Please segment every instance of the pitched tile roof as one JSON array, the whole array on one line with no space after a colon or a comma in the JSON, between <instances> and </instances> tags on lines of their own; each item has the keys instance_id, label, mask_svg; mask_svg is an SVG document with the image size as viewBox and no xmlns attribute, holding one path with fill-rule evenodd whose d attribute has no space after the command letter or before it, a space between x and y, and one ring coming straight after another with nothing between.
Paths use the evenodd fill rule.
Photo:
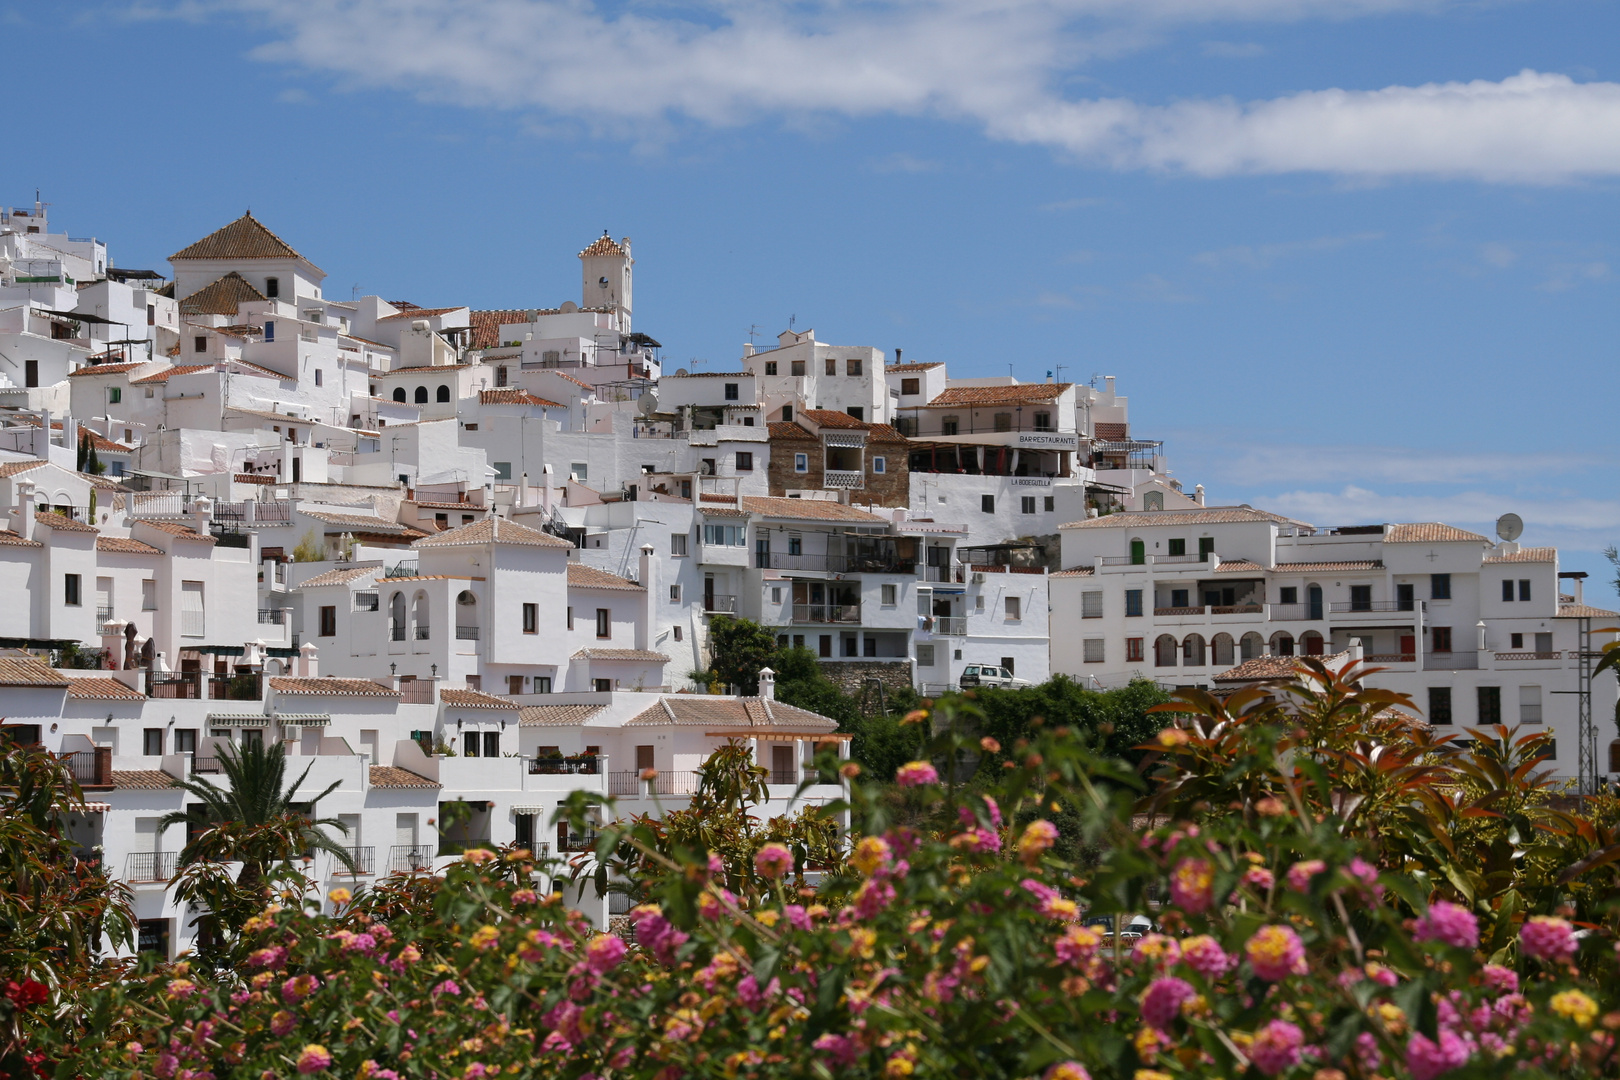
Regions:
<instances>
[{"instance_id":1,"label":"pitched tile roof","mask_svg":"<svg viewBox=\"0 0 1620 1080\"><path fill-rule=\"evenodd\" d=\"M560 403L538 397L520 388L500 388L492 390L480 391L480 403L486 405L510 404L552 407L563 407Z\"/></svg>"},{"instance_id":2,"label":"pitched tile roof","mask_svg":"<svg viewBox=\"0 0 1620 1080\"><path fill-rule=\"evenodd\" d=\"M447 314L464 309L465 305L432 309L422 308L412 308L380 318L378 322L408 319L426 319Z\"/></svg>"},{"instance_id":3,"label":"pitched tile roof","mask_svg":"<svg viewBox=\"0 0 1620 1080\"><path fill-rule=\"evenodd\" d=\"M1276 564L1271 570L1278 573L1321 573L1367 571L1383 569L1382 560L1374 560L1360 560L1284 562ZM1220 568L1225 569L1225 564Z\"/></svg>"},{"instance_id":4,"label":"pitched tile roof","mask_svg":"<svg viewBox=\"0 0 1620 1080\"><path fill-rule=\"evenodd\" d=\"M174 535L181 539L210 544L216 544L215 537L198 533L190 526L180 522L145 519L140 519L137 524Z\"/></svg>"},{"instance_id":5,"label":"pitched tile roof","mask_svg":"<svg viewBox=\"0 0 1620 1080\"><path fill-rule=\"evenodd\" d=\"M800 411L799 415L803 416L822 427L857 429L864 429L868 427L866 423L853 417L846 413L831 410L807 409Z\"/></svg>"},{"instance_id":6,"label":"pitched tile roof","mask_svg":"<svg viewBox=\"0 0 1620 1080\"><path fill-rule=\"evenodd\" d=\"M516 711L520 708L518 704L508 699L470 689L442 689L439 695L441 704L460 708L497 709Z\"/></svg>"},{"instance_id":7,"label":"pitched tile roof","mask_svg":"<svg viewBox=\"0 0 1620 1080\"><path fill-rule=\"evenodd\" d=\"M1054 400L1071 387L1070 383L1031 383L1014 385L949 387L929 402L926 407L993 405L1048 402Z\"/></svg>"},{"instance_id":8,"label":"pitched tile roof","mask_svg":"<svg viewBox=\"0 0 1620 1080\"><path fill-rule=\"evenodd\" d=\"M48 463L43 459L10 460L0 464L0 478L7 478L40 467Z\"/></svg>"},{"instance_id":9,"label":"pitched tile roof","mask_svg":"<svg viewBox=\"0 0 1620 1080\"><path fill-rule=\"evenodd\" d=\"M346 584L355 580L380 573L382 569L379 565L366 567L354 567L333 569L306 580L301 587L320 587Z\"/></svg>"},{"instance_id":10,"label":"pitched tile roof","mask_svg":"<svg viewBox=\"0 0 1620 1080\"><path fill-rule=\"evenodd\" d=\"M887 524L889 520L849 506L828 500L797 499L781 497L755 496L743 496L742 501L742 510L765 517L802 520L833 521L866 524Z\"/></svg>"},{"instance_id":11,"label":"pitched tile roof","mask_svg":"<svg viewBox=\"0 0 1620 1080\"><path fill-rule=\"evenodd\" d=\"M869 434L868 444L895 443L904 444L910 442L899 430L888 424L869 424L868 428Z\"/></svg>"},{"instance_id":12,"label":"pitched tile roof","mask_svg":"<svg viewBox=\"0 0 1620 1080\"><path fill-rule=\"evenodd\" d=\"M1095 518L1062 524L1059 529L1092 529L1135 528L1159 525L1192 525L1272 521L1279 524L1307 525L1301 522L1244 505L1234 507L1200 508L1195 509L1123 511Z\"/></svg>"},{"instance_id":13,"label":"pitched tile roof","mask_svg":"<svg viewBox=\"0 0 1620 1080\"><path fill-rule=\"evenodd\" d=\"M520 720L520 727L549 727L582 725L587 723L594 717L605 710L606 706L589 704L571 704L567 705L530 705L521 707Z\"/></svg>"},{"instance_id":14,"label":"pitched tile roof","mask_svg":"<svg viewBox=\"0 0 1620 1080\"><path fill-rule=\"evenodd\" d=\"M139 385L155 383L165 383L173 377L211 370L216 366L212 363L189 365L176 365L146 376L131 381L131 385Z\"/></svg>"},{"instance_id":15,"label":"pitched tile roof","mask_svg":"<svg viewBox=\"0 0 1620 1080\"><path fill-rule=\"evenodd\" d=\"M1569 604L1560 606L1556 617L1566 618L1620 619L1620 613L1583 604Z\"/></svg>"},{"instance_id":16,"label":"pitched tile roof","mask_svg":"<svg viewBox=\"0 0 1620 1080\"><path fill-rule=\"evenodd\" d=\"M24 538L19 534L10 530L0 530L0 545L7 546L34 547L44 547L43 542Z\"/></svg>"},{"instance_id":17,"label":"pitched tile roof","mask_svg":"<svg viewBox=\"0 0 1620 1080\"><path fill-rule=\"evenodd\" d=\"M193 259L199 260L222 259L302 259L300 254L255 218L250 212L168 257L170 261Z\"/></svg>"},{"instance_id":18,"label":"pitched tile roof","mask_svg":"<svg viewBox=\"0 0 1620 1080\"><path fill-rule=\"evenodd\" d=\"M670 658L664 654L648 650L604 648L588 648L579 650L572 655L571 659L576 660L611 661L628 661L664 664L670 662Z\"/></svg>"},{"instance_id":19,"label":"pitched tile roof","mask_svg":"<svg viewBox=\"0 0 1620 1080\"><path fill-rule=\"evenodd\" d=\"M665 725L737 728L742 735L750 728L792 729L804 732L834 732L838 726L835 721L810 711L765 698L726 698L666 695L659 702L627 721L625 726L661 726Z\"/></svg>"},{"instance_id":20,"label":"pitched tile roof","mask_svg":"<svg viewBox=\"0 0 1620 1080\"><path fill-rule=\"evenodd\" d=\"M390 520L374 515L350 514L301 508L300 512L307 516L334 526L340 526L350 530L361 530L376 534L401 534L414 531L396 521Z\"/></svg>"},{"instance_id":21,"label":"pitched tile roof","mask_svg":"<svg viewBox=\"0 0 1620 1080\"><path fill-rule=\"evenodd\" d=\"M777 421L767 423L768 438L815 442L817 437L795 422L787 421Z\"/></svg>"},{"instance_id":22,"label":"pitched tile roof","mask_svg":"<svg viewBox=\"0 0 1620 1080\"><path fill-rule=\"evenodd\" d=\"M60 513L53 511L41 511L35 513L35 521L58 531L100 533L95 526L76 521Z\"/></svg>"},{"instance_id":23,"label":"pitched tile roof","mask_svg":"<svg viewBox=\"0 0 1620 1080\"><path fill-rule=\"evenodd\" d=\"M145 695L112 677L101 677L83 678L75 677L68 680L68 699L73 700L127 700L142 701L146 700Z\"/></svg>"},{"instance_id":24,"label":"pitched tile roof","mask_svg":"<svg viewBox=\"0 0 1620 1080\"><path fill-rule=\"evenodd\" d=\"M1383 538L1385 543L1487 542L1485 537L1441 523L1429 522L1423 523L1387 524Z\"/></svg>"},{"instance_id":25,"label":"pitched tile roof","mask_svg":"<svg viewBox=\"0 0 1620 1080\"><path fill-rule=\"evenodd\" d=\"M416 541L413 547L469 546L496 543L572 549L572 545L567 541L524 525L494 517L488 517L479 521L465 525Z\"/></svg>"},{"instance_id":26,"label":"pitched tile roof","mask_svg":"<svg viewBox=\"0 0 1620 1080\"><path fill-rule=\"evenodd\" d=\"M144 555L160 555L164 553L160 549L129 537L105 536L99 536L96 542L96 550L103 552L114 553Z\"/></svg>"},{"instance_id":27,"label":"pitched tile roof","mask_svg":"<svg viewBox=\"0 0 1620 1080\"><path fill-rule=\"evenodd\" d=\"M885 368L885 372L918 372L944 366L943 362L919 362L889 365Z\"/></svg>"},{"instance_id":28,"label":"pitched tile roof","mask_svg":"<svg viewBox=\"0 0 1620 1080\"><path fill-rule=\"evenodd\" d=\"M81 366L68 374L69 378L123 373L144 366L151 361L141 361Z\"/></svg>"},{"instance_id":29,"label":"pitched tile roof","mask_svg":"<svg viewBox=\"0 0 1620 1080\"><path fill-rule=\"evenodd\" d=\"M68 679L37 658L21 656L0 657L0 686L66 687Z\"/></svg>"},{"instance_id":30,"label":"pitched tile roof","mask_svg":"<svg viewBox=\"0 0 1620 1080\"><path fill-rule=\"evenodd\" d=\"M1059 571L1051 574L1050 577L1055 578L1084 577L1091 577L1095 576L1095 567L1085 567Z\"/></svg>"},{"instance_id":31,"label":"pitched tile roof","mask_svg":"<svg viewBox=\"0 0 1620 1080\"><path fill-rule=\"evenodd\" d=\"M1482 561L1486 564L1511 563L1549 563L1557 561L1557 549L1553 547L1530 547L1508 554L1487 557Z\"/></svg>"},{"instance_id":32,"label":"pitched tile roof","mask_svg":"<svg viewBox=\"0 0 1620 1080\"><path fill-rule=\"evenodd\" d=\"M441 786L438 782L434 781L403 768L389 766L371 765L369 769L370 786L377 788L437 788Z\"/></svg>"},{"instance_id":33,"label":"pitched tile roof","mask_svg":"<svg viewBox=\"0 0 1620 1080\"><path fill-rule=\"evenodd\" d=\"M133 452L134 448L117 442L87 427L80 425L80 431L81 437L88 436L89 440L99 451L125 454ZM42 422L39 418L30 417L23 420L26 425L36 428L40 427ZM58 421L51 424L52 431L63 431L63 423Z\"/></svg>"},{"instance_id":34,"label":"pitched tile roof","mask_svg":"<svg viewBox=\"0 0 1620 1080\"><path fill-rule=\"evenodd\" d=\"M174 779L160 770L112 770L110 776L113 788L126 789L162 790L174 788Z\"/></svg>"},{"instance_id":35,"label":"pitched tile roof","mask_svg":"<svg viewBox=\"0 0 1620 1080\"><path fill-rule=\"evenodd\" d=\"M622 246L605 233L590 245L579 253L580 258L599 256L623 256L627 254Z\"/></svg>"},{"instance_id":36,"label":"pitched tile roof","mask_svg":"<svg viewBox=\"0 0 1620 1080\"><path fill-rule=\"evenodd\" d=\"M295 677L272 677L269 681L272 689L281 694L336 696L398 697L400 693L372 680L326 677L317 678Z\"/></svg>"},{"instance_id":37,"label":"pitched tile roof","mask_svg":"<svg viewBox=\"0 0 1620 1080\"><path fill-rule=\"evenodd\" d=\"M232 271L180 301L179 309L182 315L204 314L230 316L237 315L240 303L264 301L268 299L236 271Z\"/></svg>"},{"instance_id":38,"label":"pitched tile roof","mask_svg":"<svg viewBox=\"0 0 1620 1080\"><path fill-rule=\"evenodd\" d=\"M470 310L471 340L471 347L477 349L487 349L499 347L502 343L499 336L500 326L504 324L517 324L530 322L529 311L522 309Z\"/></svg>"},{"instance_id":39,"label":"pitched tile roof","mask_svg":"<svg viewBox=\"0 0 1620 1080\"><path fill-rule=\"evenodd\" d=\"M1214 675L1213 679L1218 682L1267 680L1276 679L1289 679L1294 678L1299 657L1270 655L1257 657L1244 661L1234 668Z\"/></svg>"},{"instance_id":40,"label":"pitched tile roof","mask_svg":"<svg viewBox=\"0 0 1620 1080\"><path fill-rule=\"evenodd\" d=\"M1260 565L1249 560L1239 559L1235 560L1222 560L1215 571L1217 573L1259 573L1264 570Z\"/></svg>"},{"instance_id":41,"label":"pitched tile roof","mask_svg":"<svg viewBox=\"0 0 1620 1080\"><path fill-rule=\"evenodd\" d=\"M567 578L569 587L638 591L645 590L642 585L606 571L579 562L569 562L567 566Z\"/></svg>"}]
</instances>

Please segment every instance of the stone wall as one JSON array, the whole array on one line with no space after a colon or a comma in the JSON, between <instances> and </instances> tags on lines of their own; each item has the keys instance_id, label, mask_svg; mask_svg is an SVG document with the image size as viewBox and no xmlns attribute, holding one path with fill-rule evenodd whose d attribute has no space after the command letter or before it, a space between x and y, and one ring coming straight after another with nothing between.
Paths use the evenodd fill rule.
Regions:
<instances>
[{"instance_id":1,"label":"stone wall","mask_svg":"<svg viewBox=\"0 0 1620 1080\"><path fill-rule=\"evenodd\" d=\"M819 664L823 675L838 686L844 693L859 697L868 678L876 677L892 692L912 686L912 665L909 659L891 660L868 660L824 661Z\"/></svg>"},{"instance_id":2,"label":"stone wall","mask_svg":"<svg viewBox=\"0 0 1620 1080\"><path fill-rule=\"evenodd\" d=\"M864 486L857 489L836 489L848 491L848 502L887 507L906 507L910 505L909 451L907 442L880 425L874 428L864 453L865 469ZM820 440L795 424L777 422L770 425L770 458L767 475L770 495L785 496L789 490L824 489L824 471L825 451ZM801 473L794 470L795 453L807 454L808 471ZM872 467L874 457L884 457L885 471L877 474Z\"/></svg>"}]
</instances>

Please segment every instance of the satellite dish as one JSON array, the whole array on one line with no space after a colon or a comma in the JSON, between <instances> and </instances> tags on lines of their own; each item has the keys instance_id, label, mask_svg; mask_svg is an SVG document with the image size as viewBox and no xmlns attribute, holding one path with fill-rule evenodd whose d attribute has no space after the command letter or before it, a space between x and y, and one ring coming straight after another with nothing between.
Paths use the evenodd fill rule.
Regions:
<instances>
[{"instance_id":1,"label":"satellite dish","mask_svg":"<svg viewBox=\"0 0 1620 1080\"><path fill-rule=\"evenodd\" d=\"M1523 521L1517 514L1508 513L1501 516L1496 522L1496 533L1501 540L1508 542L1516 541L1523 531Z\"/></svg>"},{"instance_id":2,"label":"satellite dish","mask_svg":"<svg viewBox=\"0 0 1620 1080\"><path fill-rule=\"evenodd\" d=\"M658 410L659 402L655 392L648 390L643 392L638 401L639 412L644 416L651 416Z\"/></svg>"},{"instance_id":3,"label":"satellite dish","mask_svg":"<svg viewBox=\"0 0 1620 1080\"><path fill-rule=\"evenodd\" d=\"M683 377L688 375L688 370L683 367L681 368L677 368L675 374L678 377Z\"/></svg>"}]
</instances>

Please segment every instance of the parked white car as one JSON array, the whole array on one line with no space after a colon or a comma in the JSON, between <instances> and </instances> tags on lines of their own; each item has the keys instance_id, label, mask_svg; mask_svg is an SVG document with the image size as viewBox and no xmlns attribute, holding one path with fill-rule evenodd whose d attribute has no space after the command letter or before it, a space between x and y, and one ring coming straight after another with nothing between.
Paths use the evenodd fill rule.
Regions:
<instances>
[{"instance_id":1,"label":"parked white car","mask_svg":"<svg viewBox=\"0 0 1620 1080\"><path fill-rule=\"evenodd\" d=\"M960 678L960 685L964 688L987 686L987 687L1024 688L1032 685L1029 681L1015 677L1008 668L992 665L970 665L966 666Z\"/></svg>"}]
</instances>

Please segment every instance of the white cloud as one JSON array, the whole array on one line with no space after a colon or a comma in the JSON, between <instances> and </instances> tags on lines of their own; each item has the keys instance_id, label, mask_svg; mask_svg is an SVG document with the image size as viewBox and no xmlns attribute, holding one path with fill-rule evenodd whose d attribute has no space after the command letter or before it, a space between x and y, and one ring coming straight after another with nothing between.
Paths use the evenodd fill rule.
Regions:
<instances>
[{"instance_id":1,"label":"white cloud","mask_svg":"<svg viewBox=\"0 0 1620 1080\"><path fill-rule=\"evenodd\" d=\"M1159 39L1171 24L1352 16L1443 6L1438 0L1018 0L989 6L980 0L892 0L870 4L718 2L606 9L577 0L186 0L183 12L247 11L276 37L255 55L336 76L345 85L395 88L427 98L476 106L537 110L636 138L675 122L734 125L767 118L929 116L976 124L993 138L1049 146L1083 161L1120 169L1149 169L1209 176L1312 171L1368 179L1411 176L1545 183L1620 173L1620 85L1526 71L1499 81L1308 91L1263 101L1192 100L1154 106L1123 99L1071 100L1059 92L1090 58Z\"/></svg>"},{"instance_id":2,"label":"white cloud","mask_svg":"<svg viewBox=\"0 0 1620 1080\"><path fill-rule=\"evenodd\" d=\"M1253 246L1241 245L1197 254L1192 257L1194 261L1215 269L1231 266L1239 266L1254 269L1264 268L1281 259L1303 254L1337 250L1349 245L1383 239L1383 232L1365 232L1341 236L1321 237L1306 241L1295 241Z\"/></svg>"}]
</instances>

